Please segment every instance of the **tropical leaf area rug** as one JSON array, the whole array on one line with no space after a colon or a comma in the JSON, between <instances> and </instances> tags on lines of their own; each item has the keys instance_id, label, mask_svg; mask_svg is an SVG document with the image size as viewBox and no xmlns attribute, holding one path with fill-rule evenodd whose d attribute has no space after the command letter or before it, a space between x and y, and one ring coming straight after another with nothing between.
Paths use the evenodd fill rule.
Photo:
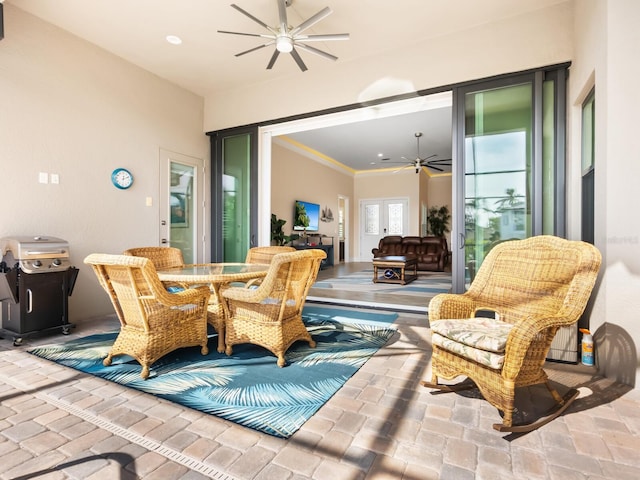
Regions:
<instances>
[{"instance_id":1,"label":"tropical leaf area rug","mask_svg":"<svg viewBox=\"0 0 640 480\"><path fill-rule=\"evenodd\" d=\"M302 317L317 345L311 349L306 342L297 342L286 352L287 366L279 368L276 363L276 357L261 347L248 344L234 346L233 355L227 356L216 351L217 335L209 337L209 355L202 356L198 347L180 349L163 357L151 366L151 376L145 381L140 378L141 366L129 356L114 357L112 365L106 368L102 363L115 339L117 332L92 335L62 344L49 345L30 349L29 353L128 387L143 391L185 406L214 415L280 438L288 438L300 428L323 404L327 402L372 355L389 340L396 330L392 324L398 314L380 313L312 306L306 306Z\"/></svg>"},{"instance_id":2,"label":"tropical leaf area rug","mask_svg":"<svg viewBox=\"0 0 640 480\"><path fill-rule=\"evenodd\" d=\"M365 292L372 293L390 293L422 297L423 298L440 293L446 293L450 291L451 287L451 274L446 272L418 272L418 278L412 282L406 285L373 282L373 268L371 268L340 277L317 281L314 283L313 288L335 289L343 291ZM385 272L379 268L379 274L381 275Z\"/></svg>"}]
</instances>

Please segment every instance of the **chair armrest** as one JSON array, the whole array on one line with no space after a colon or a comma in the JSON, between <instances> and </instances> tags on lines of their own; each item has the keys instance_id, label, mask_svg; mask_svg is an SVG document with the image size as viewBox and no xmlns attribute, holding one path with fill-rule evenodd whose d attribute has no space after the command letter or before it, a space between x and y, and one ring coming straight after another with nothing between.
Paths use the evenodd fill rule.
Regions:
<instances>
[{"instance_id":1,"label":"chair armrest","mask_svg":"<svg viewBox=\"0 0 640 480\"><path fill-rule=\"evenodd\" d=\"M559 327L570 324L565 316L561 315L541 316L532 316L526 317L515 323L509 334L505 349L505 361L502 372L503 378L514 379L521 373L524 361L543 364L554 337Z\"/></svg>"},{"instance_id":2,"label":"chair armrest","mask_svg":"<svg viewBox=\"0 0 640 480\"><path fill-rule=\"evenodd\" d=\"M259 303L267 298L269 291L264 288L260 288L253 289L242 287L230 287L221 292L223 299L248 303Z\"/></svg>"},{"instance_id":3,"label":"chair armrest","mask_svg":"<svg viewBox=\"0 0 640 480\"><path fill-rule=\"evenodd\" d=\"M197 303L203 300L205 305L208 303L209 297L211 294L210 290L208 286L201 286L193 288L189 288L182 291L173 293L160 290L157 297L159 302L167 306L178 306L193 303Z\"/></svg>"},{"instance_id":4,"label":"chair armrest","mask_svg":"<svg viewBox=\"0 0 640 480\"><path fill-rule=\"evenodd\" d=\"M428 309L428 315L429 321L444 319L459 319L470 318L478 305L469 297L463 294L443 294L435 295L431 300Z\"/></svg>"},{"instance_id":5,"label":"chair armrest","mask_svg":"<svg viewBox=\"0 0 640 480\"><path fill-rule=\"evenodd\" d=\"M380 248L374 248L372 249L372 253L375 257L377 255L380 250L378 249Z\"/></svg>"}]
</instances>

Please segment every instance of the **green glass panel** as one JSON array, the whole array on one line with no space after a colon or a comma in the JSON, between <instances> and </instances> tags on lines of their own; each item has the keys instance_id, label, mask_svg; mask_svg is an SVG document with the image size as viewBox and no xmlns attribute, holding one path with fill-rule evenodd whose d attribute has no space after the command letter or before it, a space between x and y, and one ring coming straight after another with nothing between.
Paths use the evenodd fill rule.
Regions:
<instances>
[{"instance_id":1,"label":"green glass panel","mask_svg":"<svg viewBox=\"0 0 640 480\"><path fill-rule=\"evenodd\" d=\"M223 248L225 262L243 262L249 248L250 238L250 135L244 134L223 139L223 196L224 200L223 209Z\"/></svg>"},{"instance_id":2,"label":"green glass panel","mask_svg":"<svg viewBox=\"0 0 640 480\"><path fill-rule=\"evenodd\" d=\"M465 259L468 275L467 280L472 280L489 250L498 242L514 238L526 238L531 233L531 196L532 182L531 173L532 115L532 85L527 83L518 85L469 93L465 97Z\"/></svg>"}]
</instances>

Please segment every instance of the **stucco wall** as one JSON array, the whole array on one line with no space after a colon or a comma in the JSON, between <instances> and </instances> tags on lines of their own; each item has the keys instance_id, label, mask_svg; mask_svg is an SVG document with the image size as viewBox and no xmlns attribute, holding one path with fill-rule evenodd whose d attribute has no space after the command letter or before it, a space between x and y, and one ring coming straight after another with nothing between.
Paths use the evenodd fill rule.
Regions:
<instances>
[{"instance_id":1,"label":"stucco wall","mask_svg":"<svg viewBox=\"0 0 640 480\"><path fill-rule=\"evenodd\" d=\"M576 58L570 81L570 106L573 120L570 131L571 145L573 151L571 176L573 212L579 213L580 149L580 108L586 94L595 86L596 117L595 162L596 244L603 254L603 266L589 322L596 344L596 360L599 371L606 376L638 387L640 378L638 360L640 353L640 242L640 217L633 212L637 201L632 195L640 175L640 162L636 161L640 145L640 137L636 134L637 122L631 119L640 106L640 95L636 80L640 72L639 64L631 60L639 55L640 35L636 21L640 16L640 3L633 0L588 0L581 3L575 14Z\"/></svg>"},{"instance_id":2,"label":"stucco wall","mask_svg":"<svg viewBox=\"0 0 640 480\"><path fill-rule=\"evenodd\" d=\"M203 99L161 79L10 5L5 5L5 37L0 43L0 161L3 182L0 191L0 237L43 234L63 238L69 242L72 262L81 269L70 303L70 320L74 322L113 311L106 294L101 290L93 273L82 261L91 252L118 253L132 246L159 245L159 148L201 158L208 158L208 138L202 133ZM119 191L111 185L110 174L117 167L126 167L134 174L135 182L129 190ZM60 184L42 184L38 182L39 172L59 174ZM145 206L147 196L152 198L153 207Z\"/></svg>"},{"instance_id":3,"label":"stucco wall","mask_svg":"<svg viewBox=\"0 0 640 480\"><path fill-rule=\"evenodd\" d=\"M341 173L280 145L276 140L272 147L271 190L271 211L279 218L286 220L284 227L285 234L290 235L292 231L295 199L319 204L321 209L330 208L334 217L334 222L319 222L319 233L334 237L334 263L338 262L338 225L337 221L338 203L338 196L353 199L353 179L351 175ZM353 238L347 238L350 248L353 248Z\"/></svg>"}]
</instances>

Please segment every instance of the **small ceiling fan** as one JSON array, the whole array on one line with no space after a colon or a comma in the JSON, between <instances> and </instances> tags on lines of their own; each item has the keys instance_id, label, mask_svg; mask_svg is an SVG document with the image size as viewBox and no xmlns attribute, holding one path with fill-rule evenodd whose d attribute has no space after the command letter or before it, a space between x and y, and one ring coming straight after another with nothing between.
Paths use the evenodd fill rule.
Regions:
<instances>
[{"instance_id":1,"label":"small ceiling fan","mask_svg":"<svg viewBox=\"0 0 640 480\"><path fill-rule=\"evenodd\" d=\"M384 158L380 160L389 163L396 163L394 164L410 162L398 170L399 171L408 168L415 168L415 172L418 173L423 166L437 171L444 172L443 166L451 166L451 159L439 159L429 160L437 156L437 154L433 154L423 158L420 155L420 139L423 135L422 132L415 132L415 136L417 140L417 157L412 160L405 157L400 157L406 162L392 162L390 158Z\"/></svg>"},{"instance_id":2,"label":"small ceiling fan","mask_svg":"<svg viewBox=\"0 0 640 480\"><path fill-rule=\"evenodd\" d=\"M336 61L338 57L306 44L308 42L343 40L349 39L349 34L339 34L307 35L302 33L332 13L330 8L326 7L294 28L288 24L286 8L291 5L293 0L277 0L279 19L278 27L271 27L237 5L231 3L232 7L263 27L267 29L269 33L257 34L218 30L219 33L258 37L268 39L266 43L234 55L238 57L257 50L274 45L275 50L266 68L271 69L274 65L280 53L290 53L300 69L304 72L308 69L296 48Z\"/></svg>"}]
</instances>

